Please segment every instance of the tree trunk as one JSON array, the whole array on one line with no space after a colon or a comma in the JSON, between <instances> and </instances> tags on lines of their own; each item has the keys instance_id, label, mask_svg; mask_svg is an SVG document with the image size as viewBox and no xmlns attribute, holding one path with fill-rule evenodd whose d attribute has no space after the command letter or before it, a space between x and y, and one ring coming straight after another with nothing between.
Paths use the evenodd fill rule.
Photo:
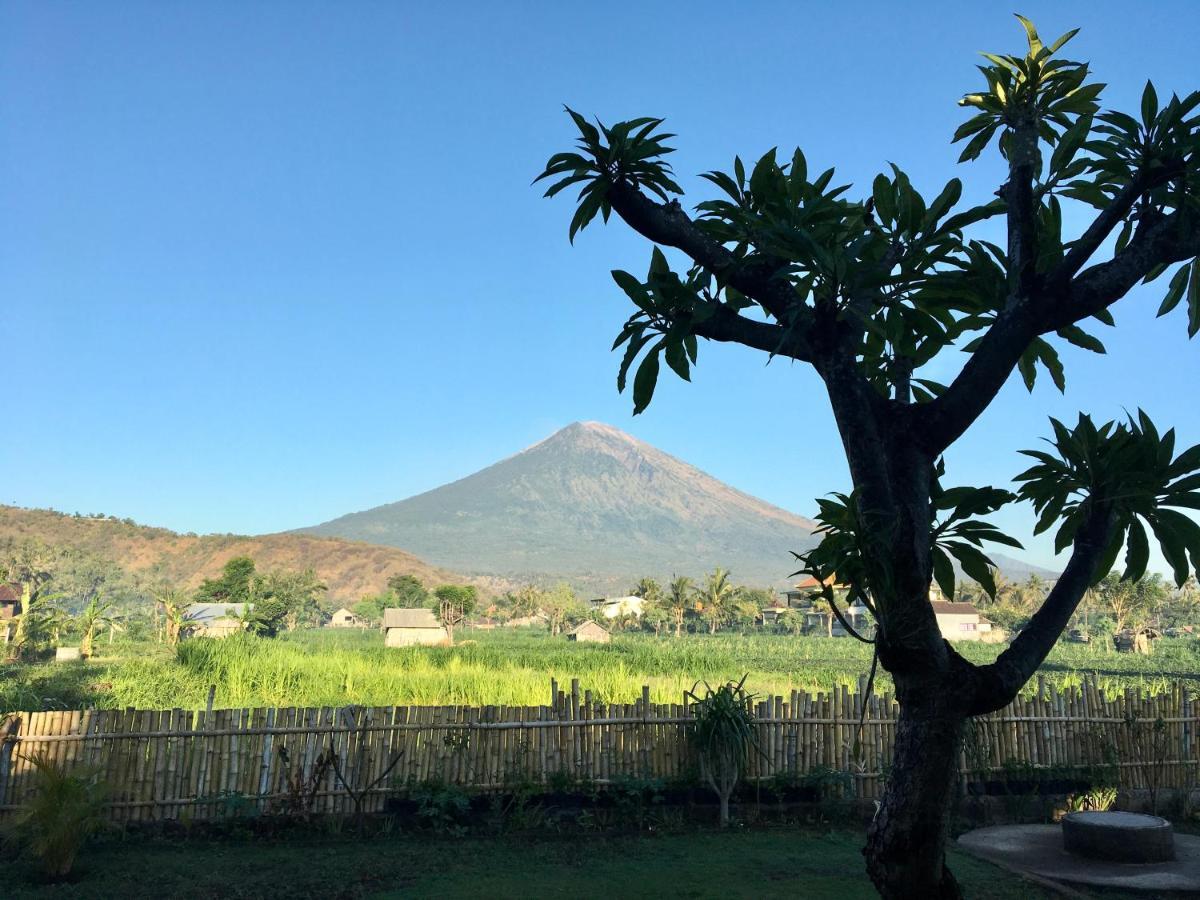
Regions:
<instances>
[{"instance_id":1,"label":"tree trunk","mask_svg":"<svg viewBox=\"0 0 1200 900\"><path fill-rule=\"evenodd\" d=\"M964 686L956 679L917 679L900 675L895 677L900 706L891 771L880 808L868 831L868 843L864 851L869 874L881 896L887 900L918 897L939 900L962 897L957 884L945 863L944 849L948 831L950 809L957 792L956 772L965 717Z\"/></svg>"}]
</instances>

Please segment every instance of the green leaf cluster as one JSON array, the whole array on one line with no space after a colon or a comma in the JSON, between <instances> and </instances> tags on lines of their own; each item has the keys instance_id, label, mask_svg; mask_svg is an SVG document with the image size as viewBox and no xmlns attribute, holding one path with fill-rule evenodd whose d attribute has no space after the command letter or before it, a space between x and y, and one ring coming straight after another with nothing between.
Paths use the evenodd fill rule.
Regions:
<instances>
[{"instance_id":1,"label":"green leaf cluster","mask_svg":"<svg viewBox=\"0 0 1200 900\"><path fill-rule=\"evenodd\" d=\"M629 371L643 350L647 351L636 371L633 384L634 414L640 414L649 404L657 384L661 357L682 380L689 381L691 368L697 361L698 341L692 330L692 323L708 319L717 307L710 291L711 283L698 268L692 268L685 280L671 270L661 250L655 246L645 282L622 270L612 271L613 279L633 302L637 310L626 322L613 345L613 351L624 344L626 348L618 371L617 384L618 392L624 392Z\"/></svg>"},{"instance_id":2,"label":"green leaf cluster","mask_svg":"<svg viewBox=\"0 0 1200 900\"><path fill-rule=\"evenodd\" d=\"M944 461L938 461L930 492L932 517L933 572L935 581L947 600L955 597L955 574L952 558L958 561L964 573L981 586L992 600L996 598L995 564L983 549L984 543L995 543L1021 549L1020 542L1002 532L991 523L975 517L993 513L1017 498L1012 492L992 487L964 487L943 488L940 482L945 470Z\"/></svg>"},{"instance_id":3,"label":"green leaf cluster","mask_svg":"<svg viewBox=\"0 0 1200 900\"><path fill-rule=\"evenodd\" d=\"M1051 146L1061 143L1067 144L1058 162L1065 167L1069 162L1070 146L1080 140L1078 132L1071 131L1078 117L1086 117L1098 111L1097 99L1105 86L1101 84L1084 84L1089 73L1087 64L1052 58L1079 30L1070 30L1047 47L1043 44L1033 24L1023 16L1017 16L1025 30L1028 47L1025 56L982 54L991 64L978 66L987 84L986 90L967 94L959 100L960 105L974 108L980 111L956 130L953 142L970 138L960 157L960 163L977 158L999 131L999 149L1007 159L1012 155L1015 131L1028 127Z\"/></svg>"},{"instance_id":4,"label":"green leaf cluster","mask_svg":"<svg viewBox=\"0 0 1200 900\"><path fill-rule=\"evenodd\" d=\"M607 223L612 208L607 196L610 185L620 182L646 190L666 200L669 194L682 194L682 189L672 180L671 166L660 159L674 150L663 143L675 135L655 132L663 122L662 118L645 117L619 123L609 128L600 123L592 125L583 116L566 107L580 133L576 152L559 153L550 157L544 170L534 181L560 176L545 192L544 197L551 197L574 184L582 184L576 213L570 225L569 234L570 241L600 213Z\"/></svg>"},{"instance_id":5,"label":"green leaf cluster","mask_svg":"<svg viewBox=\"0 0 1200 900\"><path fill-rule=\"evenodd\" d=\"M1149 531L1155 536L1179 586L1187 580L1190 571L1200 571L1200 524L1179 509L1200 509L1200 444L1176 455L1174 429L1161 435L1144 411L1122 423L1110 422L1097 426L1082 413L1073 430L1053 418L1052 452L1032 450L1020 451L1037 462L1017 477L1020 499L1031 501L1038 515L1035 535L1046 531L1056 524L1055 549L1057 553L1071 545L1084 522L1095 512L1110 511L1114 523L1111 538L1095 571L1094 582L1099 582L1113 566L1123 545L1126 549L1124 578L1137 580L1146 572L1149 555Z\"/></svg>"}]
</instances>

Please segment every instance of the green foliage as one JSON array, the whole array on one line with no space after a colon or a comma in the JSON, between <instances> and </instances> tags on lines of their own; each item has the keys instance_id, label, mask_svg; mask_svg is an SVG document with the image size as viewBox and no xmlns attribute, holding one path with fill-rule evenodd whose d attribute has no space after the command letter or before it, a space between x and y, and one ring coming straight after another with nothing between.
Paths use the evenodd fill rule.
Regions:
<instances>
[{"instance_id":1,"label":"green foliage","mask_svg":"<svg viewBox=\"0 0 1200 900\"><path fill-rule=\"evenodd\" d=\"M719 194L696 204L695 227L726 252L696 251L697 238L689 239L686 252L699 262L676 274L656 246L645 279L617 270L612 276L636 308L613 344L625 348L617 378L622 392L632 368L634 413L642 412L651 400L663 362L685 381L697 359L697 333L712 317L749 309L781 327L780 351L801 318L846 321L861 335L855 358L863 373L882 394L928 403L945 389L918 371L942 351L957 346L973 353L980 345L971 335L989 327L1005 307L1011 286L1006 249L985 239L967 238L965 229L1007 211L1006 197L956 212L963 185L953 178L931 199L922 196L898 166L876 176L859 200L851 198L851 185L837 184L832 167L817 174L799 148L782 160L774 148L749 165L736 156L730 170L703 173ZM1063 200L1105 210L1133 182L1147 185L1137 209L1120 223L1116 251L1127 246L1139 221L1156 221L1172 210L1200 206L1200 91L1160 103L1155 88L1147 82L1138 116L1099 108L1103 84L1090 82L1088 65L1058 56L1076 29L1046 45L1030 21L1018 16L1025 33L1026 50L1018 55L983 54L985 90L966 94L959 102L976 113L956 130L952 140L966 142L960 161L976 160L995 139L1002 157L1034 171L1035 272L1044 275L1061 266L1075 243L1063 235ZM662 198L679 191L661 157L671 151L651 135L661 119L638 119L599 129L569 110L579 134L579 153L555 154L540 177L565 176L545 193L549 196L574 183L582 186L570 238L600 211L608 219L612 186L642 187ZM1200 261L1177 270L1159 313L1165 314L1188 296L1189 335L1200 333ZM1065 372L1054 343L1034 333L1018 367L1031 390L1041 368L1064 390ZM791 297L774 305L736 290L732 274L753 271L787 282ZM1056 330L1057 337L1081 348L1104 353L1104 344L1075 323ZM1168 268L1159 264L1145 278L1152 281ZM1112 325L1111 314L1101 309L1094 317Z\"/></svg>"},{"instance_id":2,"label":"green foliage","mask_svg":"<svg viewBox=\"0 0 1200 900\"><path fill-rule=\"evenodd\" d=\"M1112 808L1117 798L1118 791L1116 787L1107 786L1093 788L1081 794L1073 794L1068 797L1066 804L1068 811L1072 812L1095 811L1106 811Z\"/></svg>"},{"instance_id":3,"label":"green foliage","mask_svg":"<svg viewBox=\"0 0 1200 900\"><path fill-rule=\"evenodd\" d=\"M98 596L94 596L83 609L78 618L78 623L81 639L80 649L83 656L88 657L92 655L95 635L96 631L104 627L114 624L115 620L112 612L114 605L111 601L107 601Z\"/></svg>"},{"instance_id":4,"label":"green foliage","mask_svg":"<svg viewBox=\"0 0 1200 900\"><path fill-rule=\"evenodd\" d=\"M393 605L393 599L391 595L385 595L363 598L351 607L351 611L363 622L372 625L379 625L385 608Z\"/></svg>"},{"instance_id":5,"label":"green foliage","mask_svg":"<svg viewBox=\"0 0 1200 900\"><path fill-rule=\"evenodd\" d=\"M990 598L995 599L997 589L994 576L995 563L982 549L987 542L1022 548L1020 542L1002 533L991 523L974 517L992 513L1017 498L1011 492L993 487L969 487L941 488L941 478L945 472L944 461L938 461L931 489L933 564L935 581L947 599L955 597L955 575L951 557L959 562L965 574L981 586Z\"/></svg>"},{"instance_id":6,"label":"green foliage","mask_svg":"<svg viewBox=\"0 0 1200 900\"><path fill-rule=\"evenodd\" d=\"M440 621L447 630L452 642L454 629L465 621L466 617L474 611L478 602L477 590L475 586L443 585L435 589L433 607Z\"/></svg>"},{"instance_id":7,"label":"green foliage","mask_svg":"<svg viewBox=\"0 0 1200 900\"><path fill-rule=\"evenodd\" d=\"M392 605L404 608L413 608L425 606L428 601L429 593L420 580L414 576L406 574L390 576L387 582L387 593L391 595L395 601Z\"/></svg>"},{"instance_id":8,"label":"green foliage","mask_svg":"<svg viewBox=\"0 0 1200 900\"><path fill-rule=\"evenodd\" d=\"M671 178L671 167L659 158L674 151L663 143L675 135L655 132L664 120L647 117L620 123L609 128L600 123L594 126L568 106L567 111L581 134L577 144L578 153L561 153L553 155L535 182L562 175L543 195L549 198L571 185L581 184L577 212L571 223L569 235L572 242L576 233L588 225L599 211L606 222L612 210L607 191L615 184L642 188L664 199L670 194L681 194L682 190Z\"/></svg>"},{"instance_id":9,"label":"green foliage","mask_svg":"<svg viewBox=\"0 0 1200 900\"><path fill-rule=\"evenodd\" d=\"M934 579L947 599L955 596L955 573L953 559L958 561L966 575L982 586L989 597L995 598L994 562L983 549L985 543L998 543L1019 548L1021 544L978 516L991 513L1017 498L1011 492L991 487L965 487L943 488L940 480L944 472L944 463L939 460L932 479L930 500ZM868 529L861 520L856 495L836 493L830 499L818 498L817 533L822 541L814 550L793 554L803 565L797 573L814 577L823 586L813 592L813 599L832 603L833 582L848 588L847 603L858 602L875 609L868 591L869 582L865 559L867 534L887 533L886 528ZM876 583L887 577L885 573L875 573Z\"/></svg>"},{"instance_id":10,"label":"green foliage","mask_svg":"<svg viewBox=\"0 0 1200 900\"><path fill-rule=\"evenodd\" d=\"M693 590L693 598L698 612L709 624L710 633L715 633L721 625L731 617L733 604L737 596L737 589L731 581L729 571L718 567L706 576L704 583Z\"/></svg>"},{"instance_id":11,"label":"green foliage","mask_svg":"<svg viewBox=\"0 0 1200 900\"><path fill-rule=\"evenodd\" d=\"M546 630L506 629L467 632L472 640L454 646L386 648L378 632L353 629L319 629L284 633L274 640L245 635L187 640L173 654L159 644L117 645L124 658L107 657L81 666L48 663L0 665L0 711L88 708L203 709L209 685L217 685L217 707L287 707L425 705L544 705L551 677L566 685L574 677L601 702L634 702L648 684L653 702L677 702L698 680L718 684L748 671L747 683L759 694L787 696L791 690L828 691L845 686L853 690L871 662L871 647L849 639L781 634L688 634L668 641L637 633L617 633L610 644L578 644L553 637ZM1040 670L1046 681L1061 688L1079 684L1086 673L1100 673L1100 689L1111 694L1130 688L1154 693L1169 689L1178 677L1200 691L1200 641L1189 637L1157 640L1154 657L1115 653L1098 636L1089 644L1060 643ZM955 650L974 663L991 663L1004 646L957 642ZM892 690L891 678L880 671L876 688L881 693ZM1093 611L1092 632L1099 630Z\"/></svg>"},{"instance_id":12,"label":"green foliage","mask_svg":"<svg viewBox=\"0 0 1200 900\"><path fill-rule=\"evenodd\" d=\"M221 576L215 579L205 579L197 590L195 597L196 602L215 603L238 603L253 602L253 585L256 573L256 567L253 559L244 556L231 558L224 565Z\"/></svg>"},{"instance_id":13,"label":"green foliage","mask_svg":"<svg viewBox=\"0 0 1200 900\"><path fill-rule=\"evenodd\" d=\"M979 67L987 82L986 91L965 95L958 103L981 111L958 128L953 141L971 138L960 157L960 162L976 159L997 132L1001 130L1000 151L1007 158L1011 156L1013 131L1032 124L1041 139L1052 145L1078 139L1069 133L1076 121L1098 111L1097 99L1105 86L1101 84L1084 84L1089 72L1086 64L1052 58L1079 30L1071 30L1047 47L1042 43L1031 21L1018 16L1026 32L1028 51L1024 57L983 53L992 65Z\"/></svg>"},{"instance_id":14,"label":"green foliage","mask_svg":"<svg viewBox=\"0 0 1200 900\"><path fill-rule=\"evenodd\" d=\"M428 828L438 834L460 837L466 834L466 819L470 809L470 795L459 786L436 781L429 781L414 786L409 792L410 799L416 802L418 819Z\"/></svg>"},{"instance_id":15,"label":"green foliage","mask_svg":"<svg viewBox=\"0 0 1200 900\"><path fill-rule=\"evenodd\" d=\"M1150 552L1145 524L1150 526L1179 585L1184 583L1190 572L1200 568L1200 525L1177 509L1200 509L1200 444L1175 456L1173 429L1160 436L1150 419L1141 411L1125 423L1110 422L1098 427L1082 414L1073 430L1052 418L1054 452L1021 451L1038 462L1015 478L1022 483L1018 496L1033 503L1039 517L1034 533L1042 533L1061 520L1055 539L1056 552L1068 546L1094 508L1111 510L1115 523L1114 535L1093 575L1097 583L1112 567L1123 545L1127 544L1124 578L1136 580L1145 573Z\"/></svg>"},{"instance_id":16,"label":"green foliage","mask_svg":"<svg viewBox=\"0 0 1200 900\"><path fill-rule=\"evenodd\" d=\"M248 617L248 630L261 635L271 637L283 630L292 631L299 627L319 625L327 618L320 605L320 601L328 589L311 567L301 572L280 570L252 579L247 590L253 608Z\"/></svg>"},{"instance_id":17,"label":"green foliage","mask_svg":"<svg viewBox=\"0 0 1200 900\"><path fill-rule=\"evenodd\" d=\"M54 759L44 751L27 758L34 767L34 792L17 815L15 826L17 835L39 861L45 875L52 880L65 879L70 873L78 853L87 840L103 827L102 812L107 793L107 786L99 780L97 771L85 768L69 769L64 762Z\"/></svg>"}]
</instances>

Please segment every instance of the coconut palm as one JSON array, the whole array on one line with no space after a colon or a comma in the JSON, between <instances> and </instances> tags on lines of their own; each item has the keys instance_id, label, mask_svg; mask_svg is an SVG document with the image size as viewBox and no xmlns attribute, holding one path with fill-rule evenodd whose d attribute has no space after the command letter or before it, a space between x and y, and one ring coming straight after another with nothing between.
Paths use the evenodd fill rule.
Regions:
<instances>
[{"instance_id":1,"label":"coconut palm","mask_svg":"<svg viewBox=\"0 0 1200 900\"><path fill-rule=\"evenodd\" d=\"M719 567L706 576L705 585L694 590L693 597L702 616L709 622L710 634L715 634L720 624L728 617L732 603L737 595L737 589L729 580L730 572Z\"/></svg>"},{"instance_id":2,"label":"coconut palm","mask_svg":"<svg viewBox=\"0 0 1200 900\"><path fill-rule=\"evenodd\" d=\"M687 610L692 604L692 579L683 575L673 578L669 586L669 595L666 600L675 628L675 637L681 637L684 618Z\"/></svg>"}]
</instances>

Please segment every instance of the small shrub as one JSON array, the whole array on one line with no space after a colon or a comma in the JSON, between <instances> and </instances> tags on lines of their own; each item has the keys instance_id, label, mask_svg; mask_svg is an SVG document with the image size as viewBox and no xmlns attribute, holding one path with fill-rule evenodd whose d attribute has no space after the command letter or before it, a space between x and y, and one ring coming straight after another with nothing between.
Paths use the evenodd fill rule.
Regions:
<instances>
[{"instance_id":1,"label":"small shrub","mask_svg":"<svg viewBox=\"0 0 1200 900\"><path fill-rule=\"evenodd\" d=\"M104 826L102 811L108 787L99 780L97 771L89 768L71 769L42 752L25 758L34 766L34 796L18 816L14 826L19 838L38 860L46 877L52 880L63 880L70 874L79 851L88 839Z\"/></svg>"}]
</instances>

